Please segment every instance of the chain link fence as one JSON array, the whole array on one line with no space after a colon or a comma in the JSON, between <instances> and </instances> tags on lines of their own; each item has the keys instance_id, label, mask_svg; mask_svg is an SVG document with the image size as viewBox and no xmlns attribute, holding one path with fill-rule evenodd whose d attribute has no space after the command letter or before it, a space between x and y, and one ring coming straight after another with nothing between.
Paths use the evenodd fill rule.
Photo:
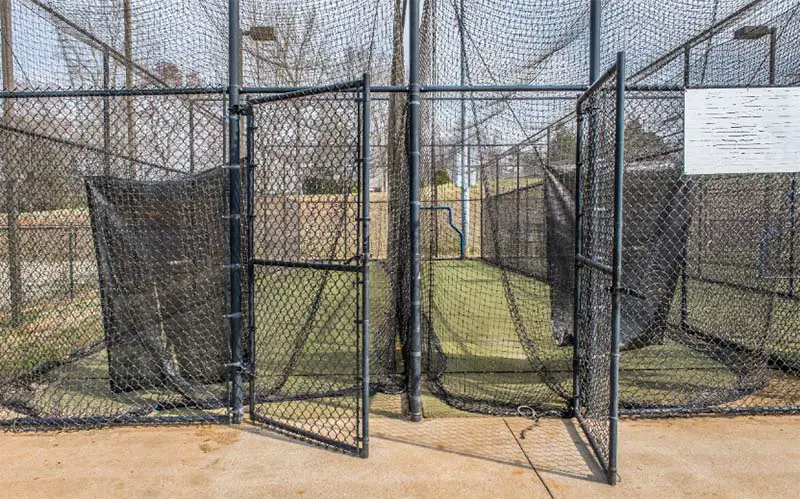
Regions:
<instances>
[{"instance_id":1,"label":"chain link fence","mask_svg":"<svg viewBox=\"0 0 800 499\"><path fill-rule=\"evenodd\" d=\"M683 175L682 170L683 92L631 92L628 102L629 123L645 128L636 141L629 141L626 162L626 248L624 270L627 285L641 294L644 298L625 297L623 318L644 332L639 341L629 342L621 364L621 402L623 413L638 414L795 410L800 399L800 381L797 363L796 238L797 205L795 201L797 184L794 174Z\"/></svg>"},{"instance_id":2,"label":"chain link fence","mask_svg":"<svg viewBox=\"0 0 800 499\"><path fill-rule=\"evenodd\" d=\"M220 178L224 138L218 95L152 95L122 96L109 93L98 95L7 99L0 133L3 150L3 272L0 276L3 356L0 365L0 418L5 426L26 428L105 424L136 421L213 420L226 413L226 351L220 321L226 307L224 282L215 278L223 257L222 222L222 202L227 192Z\"/></svg>"},{"instance_id":3,"label":"chain link fence","mask_svg":"<svg viewBox=\"0 0 800 499\"><path fill-rule=\"evenodd\" d=\"M370 258L363 253L362 230L370 226L363 224L362 155L362 105L357 86L345 87L309 95L267 97L253 100L255 169L251 223L253 242L252 268L254 313L251 328L255 366L251 383L251 410L254 419L297 435L323 441L330 445L359 449L362 443L361 407L369 401L363 398L361 353L364 315L372 312L363 310L363 294L369 292L363 264ZM393 352L379 332L373 339L372 366L380 374L391 367ZM385 285L385 276L375 277L377 283ZM378 316L376 330L382 332Z\"/></svg>"},{"instance_id":4,"label":"chain link fence","mask_svg":"<svg viewBox=\"0 0 800 499\"><path fill-rule=\"evenodd\" d=\"M611 91L605 87L582 104L584 117L576 129L575 103L586 84L590 64L610 66L618 49L628 53L619 327L619 409L623 415L796 412L800 406L800 345L798 317L797 177L792 174L688 176L683 173L683 90L688 87L798 85L800 5L796 0L681 0L671 5L623 0L603 2L598 58L590 57L590 1L584 0L423 1L420 24L420 156L422 359L429 393L458 409L494 414L572 415L576 404L601 461L612 469L612 278L593 268L575 268L576 179L583 179L585 253L603 268L612 265L614 128ZM58 428L116 423L225 420L231 403L228 312L226 190L221 168L229 161L226 8L194 0L137 3L19 0L2 20L3 111L0 137L0 425L15 428ZM244 281L244 363L254 362L252 392L245 398L264 419L356 448L360 444L359 417L368 401L357 396L358 320L372 322L371 390L399 394L407 389L412 353L411 230L405 16L406 2L360 0L344 3L242 1L244 96L328 83L368 71L383 89L372 100L372 177L358 177L359 134L358 107L354 92L299 96L256 105L250 159L255 171L251 231L244 233L242 262L295 262L301 266L257 265ZM364 193L369 193L371 253L368 314L353 268L362 256ZM576 178L575 158L579 152L592 167ZM576 333L573 312L584 310ZM584 291L575 302L576 276ZM261 363L255 350L271 352Z\"/></svg>"}]
</instances>

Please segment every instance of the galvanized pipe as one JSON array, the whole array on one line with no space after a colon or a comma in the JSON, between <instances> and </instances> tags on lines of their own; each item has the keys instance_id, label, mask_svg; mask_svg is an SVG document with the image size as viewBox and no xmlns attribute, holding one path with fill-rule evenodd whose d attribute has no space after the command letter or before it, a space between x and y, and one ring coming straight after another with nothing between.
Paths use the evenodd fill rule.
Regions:
<instances>
[{"instance_id":1,"label":"galvanized pipe","mask_svg":"<svg viewBox=\"0 0 800 499\"><path fill-rule=\"evenodd\" d=\"M408 367L408 393L410 420L417 422L422 420L421 372L421 279L420 223L420 107L419 54L420 50L419 31L420 0L409 0L409 75L408 98L408 149L410 226L410 244L411 248L410 269L411 273L410 286L411 307L410 336L410 358Z\"/></svg>"},{"instance_id":2,"label":"galvanized pipe","mask_svg":"<svg viewBox=\"0 0 800 499\"><path fill-rule=\"evenodd\" d=\"M229 211L228 215L229 233L229 261L228 266L230 281L230 304L228 317L230 326L231 370L231 421L235 424L241 423L243 418L243 401L244 397L242 377L243 363L242 347L241 258L241 243L240 156L240 108L238 71L239 61L239 46L241 42L239 20L239 0L229 0L229 57L228 86L229 104L228 111L229 147L228 170L229 192Z\"/></svg>"},{"instance_id":3,"label":"galvanized pipe","mask_svg":"<svg viewBox=\"0 0 800 499\"><path fill-rule=\"evenodd\" d=\"M362 280L361 286L362 292L361 345L362 421L362 438L360 455L364 458L369 457L369 417L370 395L370 254L370 159L370 136L371 132L370 93L370 74L365 73L363 79L362 122L361 154L362 196L361 228L362 244L361 252Z\"/></svg>"},{"instance_id":4,"label":"galvanized pipe","mask_svg":"<svg viewBox=\"0 0 800 499\"><path fill-rule=\"evenodd\" d=\"M625 53L620 51L617 55L616 116L614 199L614 233L612 265L613 269L612 280L612 346L610 372L610 415L609 444L609 483L615 486L617 479L618 430L619 393L620 328L622 264L623 216L624 141L625 120Z\"/></svg>"}]
</instances>

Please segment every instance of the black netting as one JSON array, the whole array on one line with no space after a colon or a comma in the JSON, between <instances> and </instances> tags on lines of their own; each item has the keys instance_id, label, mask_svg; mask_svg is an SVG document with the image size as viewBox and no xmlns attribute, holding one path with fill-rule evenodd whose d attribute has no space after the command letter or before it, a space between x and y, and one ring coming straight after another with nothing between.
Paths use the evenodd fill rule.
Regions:
<instances>
[{"instance_id":1,"label":"black netting","mask_svg":"<svg viewBox=\"0 0 800 499\"><path fill-rule=\"evenodd\" d=\"M117 2L62 0L18 0L0 27L4 92L0 143L0 424L17 427L54 427L136 421L217 420L228 409L229 327L225 320L227 227L220 220L218 167L228 161L227 7L197 0ZM459 409L490 413L569 414L573 396L576 99L589 80L589 0L427 0L422 2L420 42L421 289L423 361L429 392ZM628 53L621 314L620 404L623 412L642 414L796 411L800 403L798 317L797 177L791 174L691 176L683 175L683 87L799 85L800 5L797 0L684 0L661 2L603 1L599 68L610 65L618 49ZM256 360L253 405L277 421L354 443L357 435L357 326L360 288L351 267L359 255L361 194L371 190L372 391L400 392L406 389L412 319L408 104L406 68L414 48L405 43L408 2L401 0L298 1L242 0L242 80L245 87L318 85L369 71L375 84L395 86L372 94L372 175L367 185L358 185L358 106L355 92L335 92L267 103L256 110L255 169L253 253L243 250L241 262L262 261L244 281L243 311L257 335L244 331L245 362ZM600 440L607 438L611 278L585 269L586 346L578 359L584 414ZM612 100L607 91L586 102L583 145L594 166L587 193L587 253L609 264ZM567 88L483 91L476 85L571 85ZM249 342L270 353L259 361Z\"/></svg>"},{"instance_id":2,"label":"black netting","mask_svg":"<svg viewBox=\"0 0 800 499\"><path fill-rule=\"evenodd\" d=\"M6 100L2 128L4 213L0 312L3 328L0 368L0 417L5 425L23 428L176 420L215 420L226 414L229 350L224 315L227 309L223 269L225 180L220 167L223 149L221 102L214 95L66 97ZM125 111L129 106L137 111L134 118Z\"/></svg>"},{"instance_id":3,"label":"black netting","mask_svg":"<svg viewBox=\"0 0 800 499\"><path fill-rule=\"evenodd\" d=\"M633 229L626 229L625 285L642 292L649 307L639 308L623 305L623 319L635 324L648 324L645 348L623 353L621 363L621 403L624 411L662 411L733 410L750 406L783 406L795 404L798 397L795 327L791 321L796 303L794 229L797 213L795 199L796 179L790 174L734 175L683 175L681 171L683 94L666 92L654 99L651 93L631 93L628 104L629 130L646 129L638 134L639 140L626 146L626 223L633 222ZM637 259L627 256L658 238L657 246ZM635 195L663 204L658 210L647 209L647 203L632 204ZM642 279L656 268L661 268L657 280ZM637 234L634 230L649 218L648 230ZM658 310L658 321L653 321L650 310Z\"/></svg>"},{"instance_id":4,"label":"black netting","mask_svg":"<svg viewBox=\"0 0 800 499\"><path fill-rule=\"evenodd\" d=\"M673 155L660 162L630 160L626 171L624 201L627 208L624 221L623 246L623 271L626 276L626 295L623 299L621 327L621 348L625 350L662 342L664 327L682 267L682 257L686 243L689 220L690 190L680 188L681 165ZM568 252L555 251L571 244L574 232L574 173L549 171L545 177L549 218L547 247L551 249L550 278L552 283L551 304L557 341L567 345L573 336L573 318L571 313L573 300L574 261ZM555 313L562 310L569 313Z\"/></svg>"},{"instance_id":5,"label":"black netting","mask_svg":"<svg viewBox=\"0 0 800 499\"><path fill-rule=\"evenodd\" d=\"M668 86L797 84L790 58L797 52L798 3L778 0L758 3L686 1L667 6L614 1L603 5L602 64L611 64L617 49L627 49L628 81L662 90L630 92L626 123L622 298L621 303L621 402L624 410L681 411L767 410L795 406L797 397L791 350L796 342L790 320L794 282L792 178L783 174L748 180L725 177L700 179L682 175L683 93ZM524 404L540 411L567 409L572 388L572 363L574 277L575 93L485 92L424 94L422 140L423 326L428 336L429 389L454 406L484 412L513 412ZM559 2L556 14L547 2L509 4L486 14L487 2L425 2L422 23L422 78L427 84L564 83L585 81L588 59L581 58L588 44L588 3ZM735 32L744 26L767 26L759 39L744 39ZM772 211L754 211L763 195L771 198ZM597 292L611 285L598 276ZM459 232L467 237L462 259ZM549 23L547 28L535 23L539 15ZM732 206L709 208L707 203Z\"/></svg>"},{"instance_id":6,"label":"black netting","mask_svg":"<svg viewBox=\"0 0 800 499\"><path fill-rule=\"evenodd\" d=\"M198 397L189 393L196 384L222 383L226 381L230 339L224 318L227 308L220 262L224 259L225 176L220 168L199 176L175 181L143 182L117 179L112 177L88 177L86 186L99 272L100 291L109 376L112 391L146 390L166 386L193 399Z\"/></svg>"},{"instance_id":7,"label":"black netting","mask_svg":"<svg viewBox=\"0 0 800 499\"><path fill-rule=\"evenodd\" d=\"M166 3L149 0L135 1L21 0L13 3L11 15L14 28L15 80L12 86L17 89L64 89L222 87L227 85L228 26L227 3L212 3L201 0L179 0ZM242 38L242 79L245 86L290 86L322 84L370 71L376 83L385 84L390 80L394 45L398 38L391 26L402 5L389 0L352 0L347 2L242 0L240 10L241 25L245 34ZM259 28L272 36L259 35Z\"/></svg>"}]
</instances>

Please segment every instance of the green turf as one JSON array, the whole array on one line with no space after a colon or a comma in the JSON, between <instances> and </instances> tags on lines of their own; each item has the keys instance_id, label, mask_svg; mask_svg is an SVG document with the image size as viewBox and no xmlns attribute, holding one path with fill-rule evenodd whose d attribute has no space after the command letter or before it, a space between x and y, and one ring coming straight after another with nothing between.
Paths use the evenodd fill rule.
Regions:
<instances>
[{"instance_id":1,"label":"green turf","mask_svg":"<svg viewBox=\"0 0 800 499\"><path fill-rule=\"evenodd\" d=\"M500 269L478 261L441 261L423 264L423 310L433 327L446 363L445 376L428 386L454 399L506 406L526 404L548 409L564 408L572 391L572 347L556 346L550 324L549 288L537 280L510 273L506 289ZM289 420L327 420L337 432L333 420L354 416L359 406L353 391L357 385L359 344L357 310L360 305L355 273L293 269L259 268L256 275L256 392L279 398L349 389L349 396L262 403L259 410ZM625 352L621 356L621 397L623 404L641 406L704 403L723 393L734 399L743 373L712 350L688 346L668 339L662 344ZM47 362L62 362L74 349L103 338L97 292L84 292L71 299L64 299L26 310L25 326L16 330L4 326L1 333L0 378L7 379ZM167 400L176 395L163 390L124 394L110 392L104 351L52 371L47 381L28 386L30 404L51 415L117 413L144 401ZM689 306L691 323L701 329L724 332L729 339L746 343L743 338L765 328L764 310L768 299L692 283ZM373 344L394 358L400 355L388 323L389 281L379 262L371 266ZM768 352L796 359L800 350L797 334L800 327L795 300L775 299L772 330L795 334L786 338L767 333L765 347ZM770 385L758 399L777 406L800 398L797 377L770 372L773 379L780 378L780 387ZM454 416L460 413L429 393L424 400L426 417ZM386 414L400 413L400 396L373 396L373 410ZM381 365L373 351L373 376L385 375L388 368L402 373L402 366ZM436 344L424 345L429 361L437 358ZM673 322L680 303L677 296L670 315ZM208 388L217 397L225 388L219 386ZM509 303L514 304L519 314L512 315Z\"/></svg>"}]
</instances>

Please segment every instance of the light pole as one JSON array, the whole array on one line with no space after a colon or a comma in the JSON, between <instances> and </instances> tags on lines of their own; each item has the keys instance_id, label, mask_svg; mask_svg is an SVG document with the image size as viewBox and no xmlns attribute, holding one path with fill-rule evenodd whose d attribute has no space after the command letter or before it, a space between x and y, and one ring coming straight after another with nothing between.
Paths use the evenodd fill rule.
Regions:
<instances>
[{"instance_id":1,"label":"light pole","mask_svg":"<svg viewBox=\"0 0 800 499\"><path fill-rule=\"evenodd\" d=\"M241 33L242 37L247 36L252 40L256 42L272 42L276 41L274 26L252 26L250 29ZM243 68L244 64L243 57L243 44L239 43L239 78L240 84L243 80Z\"/></svg>"},{"instance_id":2,"label":"light pole","mask_svg":"<svg viewBox=\"0 0 800 499\"><path fill-rule=\"evenodd\" d=\"M738 29L734 32L734 40L757 40L769 35L769 55L768 82L770 86L775 85L776 39L776 28L764 25L759 25L755 26L745 26Z\"/></svg>"}]
</instances>

